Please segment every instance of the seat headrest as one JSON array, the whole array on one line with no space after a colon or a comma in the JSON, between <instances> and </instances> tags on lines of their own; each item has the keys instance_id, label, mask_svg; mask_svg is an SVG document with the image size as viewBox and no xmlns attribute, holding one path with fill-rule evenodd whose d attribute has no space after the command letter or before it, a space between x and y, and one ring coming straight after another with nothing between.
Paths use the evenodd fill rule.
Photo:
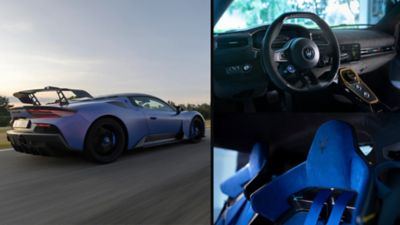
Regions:
<instances>
[{"instance_id":1,"label":"seat headrest","mask_svg":"<svg viewBox=\"0 0 400 225\"><path fill-rule=\"evenodd\" d=\"M253 147L249 157L249 161L248 166L249 164L249 170L251 178L255 177L262 168L266 162L267 158L267 148L265 145L258 143L256 143Z\"/></svg>"},{"instance_id":2,"label":"seat headrest","mask_svg":"<svg viewBox=\"0 0 400 225\"><path fill-rule=\"evenodd\" d=\"M232 198L236 198L239 194L243 192L244 185L254 177L257 175L266 162L266 157L267 151L265 145L258 143L256 143L253 147L249 157L249 162L242 168L236 172L233 176L229 178L221 184L221 191Z\"/></svg>"},{"instance_id":3,"label":"seat headrest","mask_svg":"<svg viewBox=\"0 0 400 225\"><path fill-rule=\"evenodd\" d=\"M343 188L350 188L351 184L351 173L352 159L358 156L356 152L355 141L355 137L353 129L349 124L341 121L334 120L325 123L318 129L313 140L306 162L306 166L307 180L314 185L330 187L335 186Z\"/></svg>"}]
</instances>

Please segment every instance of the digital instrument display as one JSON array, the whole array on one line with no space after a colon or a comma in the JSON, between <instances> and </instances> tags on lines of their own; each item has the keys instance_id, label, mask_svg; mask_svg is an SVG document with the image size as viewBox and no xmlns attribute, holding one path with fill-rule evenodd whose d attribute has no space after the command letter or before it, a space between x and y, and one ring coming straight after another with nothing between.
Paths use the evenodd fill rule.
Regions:
<instances>
[{"instance_id":1,"label":"digital instrument display","mask_svg":"<svg viewBox=\"0 0 400 225\"><path fill-rule=\"evenodd\" d=\"M360 60L360 44L354 43L356 44L348 44L340 45L341 59L342 63L343 62L355 61Z\"/></svg>"}]
</instances>

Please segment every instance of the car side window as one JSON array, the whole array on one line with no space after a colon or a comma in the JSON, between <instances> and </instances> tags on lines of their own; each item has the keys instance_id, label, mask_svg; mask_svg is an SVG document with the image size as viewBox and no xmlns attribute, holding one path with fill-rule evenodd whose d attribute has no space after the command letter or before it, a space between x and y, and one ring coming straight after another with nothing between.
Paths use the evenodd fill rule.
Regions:
<instances>
[{"instance_id":1,"label":"car side window","mask_svg":"<svg viewBox=\"0 0 400 225\"><path fill-rule=\"evenodd\" d=\"M138 107L144 108L152 110L157 110L161 111L174 112L175 110L174 108L160 100L155 98L144 96L131 96L130 99L132 103L133 104Z\"/></svg>"}]
</instances>

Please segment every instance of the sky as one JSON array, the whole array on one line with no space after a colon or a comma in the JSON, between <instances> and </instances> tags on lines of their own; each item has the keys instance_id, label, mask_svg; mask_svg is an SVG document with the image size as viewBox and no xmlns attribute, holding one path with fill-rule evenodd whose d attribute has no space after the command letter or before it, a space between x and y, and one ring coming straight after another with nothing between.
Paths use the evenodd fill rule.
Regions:
<instances>
[{"instance_id":1,"label":"sky","mask_svg":"<svg viewBox=\"0 0 400 225\"><path fill-rule=\"evenodd\" d=\"M38 0L32 1L0 0L0 95L11 97L13 93L21 90L53 86L84 89L95 96L116 93L137 92L151 94L176 103L210 103L210 1L196 0L141 1L133 0Z\"/></svg>"}]
</instances>

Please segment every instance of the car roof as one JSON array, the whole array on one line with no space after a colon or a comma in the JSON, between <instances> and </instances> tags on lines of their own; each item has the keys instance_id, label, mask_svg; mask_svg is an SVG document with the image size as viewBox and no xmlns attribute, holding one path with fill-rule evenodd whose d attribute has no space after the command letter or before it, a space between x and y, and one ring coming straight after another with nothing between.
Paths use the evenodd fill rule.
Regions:
<instances>
[{"instance_id":1,"label":"car roof","mask_svg":"<svg viewBox=\"0 0 400 225\"><path fill-rule=\"evenodd\" d=\"M117 94L113 94L101 96L96 97L93 99L102 99L111 98L124 97L137 96L146 97L150 97L158 99L161 99L157 97L152 95L141 93L119 93Z\"/></svg>"}]
</instances>

